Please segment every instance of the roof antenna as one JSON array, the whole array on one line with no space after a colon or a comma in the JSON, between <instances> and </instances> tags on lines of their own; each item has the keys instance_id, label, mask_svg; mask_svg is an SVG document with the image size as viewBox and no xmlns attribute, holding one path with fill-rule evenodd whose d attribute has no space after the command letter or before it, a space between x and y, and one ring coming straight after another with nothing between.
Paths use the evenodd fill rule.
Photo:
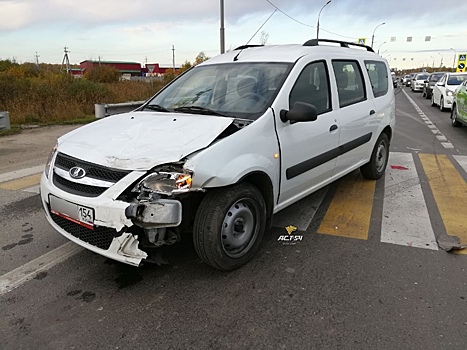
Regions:
<instances>
[{"instance_id":1,"label":"roof antenna","mask_svg":"<svg viewBox=\"0 0 467 350\"><path fill-rule=\"evenodd\" d=\"M243 49L247 47L249 43L256 35L261 29L269 20L275 13L277 10L276 8L272 13L266 20L258 29L248 41L242 48L238 54L234 57L233 61L237 61L238 59L238 57L243 50Z\"/></svg>"}]
</instances>

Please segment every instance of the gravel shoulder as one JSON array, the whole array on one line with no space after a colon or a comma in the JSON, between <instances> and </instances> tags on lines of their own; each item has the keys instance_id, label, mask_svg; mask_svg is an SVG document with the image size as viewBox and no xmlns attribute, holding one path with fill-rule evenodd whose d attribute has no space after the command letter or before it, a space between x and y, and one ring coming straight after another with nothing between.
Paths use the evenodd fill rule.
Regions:
<instances>
[{"instance_id":1,"label":"gravel shoulder","mask_svg":"<svg viewBox=\"0 0 467 350\"><path fill-rule=\"evenodd\" d=\"M0 173L5 173L40 165L45 164L48 156L58 137L81 126L82 125L57 125L30 129L25 129L19 134L4 137L0 137Z\"/></svg>"}]
</instances>

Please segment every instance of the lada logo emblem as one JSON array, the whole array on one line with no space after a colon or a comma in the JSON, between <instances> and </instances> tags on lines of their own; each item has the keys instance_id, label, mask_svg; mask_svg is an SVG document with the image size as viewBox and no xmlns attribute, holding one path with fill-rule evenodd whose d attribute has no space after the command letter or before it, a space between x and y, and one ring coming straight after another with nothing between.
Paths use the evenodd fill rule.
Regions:
<instances>
[{"instance_id":1,"label":"lada logo emblem","mask_svg":"<svg viewBox=\"0 0 467 350\"><path fill-rule=\"evenodd\" d=\"M72 167L69 171L70 176L75 179L80 179L86 176L86 172L83 168L75 166L76 167Z\"/></svg>"}]
</instances>

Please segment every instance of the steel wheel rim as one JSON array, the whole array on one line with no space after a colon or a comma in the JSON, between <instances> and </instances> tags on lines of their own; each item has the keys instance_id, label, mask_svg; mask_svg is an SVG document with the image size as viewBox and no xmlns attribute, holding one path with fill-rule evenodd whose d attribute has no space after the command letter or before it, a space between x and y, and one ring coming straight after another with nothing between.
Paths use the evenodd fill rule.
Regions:
<instances>
[{"instance_id":1,"label":"steel wheel rim","mask_svg":"<svg viewBox=\"0 0 467 350\"><path fill-rule=\"evenodd\" d=\"M378 173L382 172L386 163L387 157L387 148L385 142L380 142L377 149L376 156L376 162L375 160L376 165L376 169Z\"/></svg>"},{"instance_id":2,"label":"steel wheel rim","mask_svg":"<svg viewBox=\"0 0 467 350\"><path fill-rule=\"evenodd\" d=\"M243 198L234 203L227 212L222 223L221 238L221 242L222 248L225 254L232 258L238 258L246 254L251 248L256 240L258 234L257 225L257 220L259 212L257 204L249 198Z\"/></svg>"}]
</instances>

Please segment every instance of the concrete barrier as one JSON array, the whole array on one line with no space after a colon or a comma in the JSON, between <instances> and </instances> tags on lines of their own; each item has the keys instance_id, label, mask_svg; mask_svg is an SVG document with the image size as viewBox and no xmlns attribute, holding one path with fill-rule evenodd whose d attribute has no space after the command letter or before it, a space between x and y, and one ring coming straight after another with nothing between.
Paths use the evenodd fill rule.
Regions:
<instances>
[{"instance_id":1,"label":"concrete barrier","mask_svg":"<svg viewBox=\"0 0 467 350\"><path fill-rule=\"evenodd\" d=\"M113 104L95 104L95 115L96 119L98 119L113 115L118 114L129 112L141 106L145 101L136 101L132 102Z\"/></svg>"},{"instance_id":2,"label":"concrete barrier","mask_svg":"<svg viewBox=\"0 0 467 350\"><path fill-rule=\"evenodd\" d=\"M1 111L3 112L0 112L0 130L6 129L10 129L11 127L10 123L9 112L5 111Z\"/></svg>"}]
</instances>

